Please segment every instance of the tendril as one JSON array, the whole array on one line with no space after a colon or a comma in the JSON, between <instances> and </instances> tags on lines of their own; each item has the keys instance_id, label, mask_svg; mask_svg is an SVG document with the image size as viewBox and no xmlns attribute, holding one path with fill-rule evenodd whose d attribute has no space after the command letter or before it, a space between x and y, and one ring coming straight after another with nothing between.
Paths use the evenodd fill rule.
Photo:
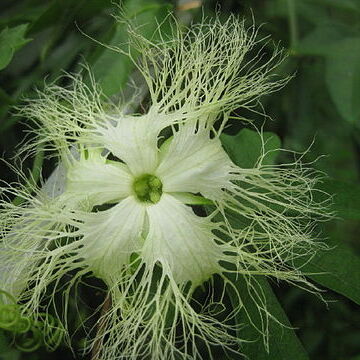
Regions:
<instances>
[{"instance_id":1,"label":"tendril","mask_svg":"<svg viewBox=\"0 0 360 360\"><path fill-rule=\"evenodd\" d=\"M38 349L43 343L43 335L39 329L34 326L32 326L30 330L25 333L19 334L15 336L15 344L17 348L21 351L26 352L32 352Z\"/></svg>"},{"instance_id":2,"label":"tendril","mask_svg":"<svg viewBox=\"0 0 360 360\"><path fill-rule=\"evenodd\" d=\"M43 342L45 346L48 351L55 351L56 349L61 343L63 339L65 332L64 328L59 321L49 314L42 313L38 315L40 315L41 321L36 321L36 325L43 334Z\"/></svg>"},{"instance_id":3,"label":"tendril","mask_svg":"<svg viewBox=\"0 0 360 360\"><path fill-rule=\"evenodd\" d=\"M10 330L11 331L16 326L20 319L20 314L18 306L15 304L6 304L0 306L0 327L6 330Z\"/></svg>"},{"instance_id":4,"label":"tendril","mask_svg":"<svg viewBox=\"0 0 360 360\"><path fill-rule=\"evenodd\" d=\"M64 328L59 321L50 314L40 313L38 318L34 319L30 316L24 316L21 307L21 305L17 304L13 296L5 291L0 289L0 295L3 295L10 303L3 303L0 296L0 328L13 333L15 340L15 346L20 350L24 352L32 352L36 350L41 346L45 346L48 351L54 351L62 342L65 332Z\"/></svg>"}]
</instances>

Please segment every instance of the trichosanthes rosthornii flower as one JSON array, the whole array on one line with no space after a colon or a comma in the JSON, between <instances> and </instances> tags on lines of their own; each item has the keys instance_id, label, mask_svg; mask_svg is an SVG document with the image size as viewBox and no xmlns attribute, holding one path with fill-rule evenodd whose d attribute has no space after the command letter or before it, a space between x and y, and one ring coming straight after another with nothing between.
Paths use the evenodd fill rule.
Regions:
<instances>
[{"instance_id":1,"label":"trichosanthes rosthornii flower","mask_svg":"<svg viewBox=\"0 0 360 360\"><path fill-rule=\"evenodd\" d=\"M218 345L232 350L239 340L234 334L237 327L230 321L218 321L213 305L222 301L229 286L240 304L232 314L247 306L228 276L242 276L264 320L263 335L267 337L266 321L269 316L260 290L256 290L256 276L261 275L296 283L316 291L302 275L294 260L304 254L314 252L318 246L312 235L315 217L324 216L324 204L315 202L312 194L319 175L297 160L285 165L263 165L263 153L253 168L241 168L234 164L222 146L220 136L234 110L241 108L252 109L259 97L283 86L287 80L275 80L273 73L282 56L276 52L265 61L260 54L248 57L258 47L257 32L253 27L247 30L242 22L231 16L224 24L217 20L194 26L185 34L175 27L173 39L151 42L132 32L133 46L139 50L141 60L133 60L149 89L150 104L146 112L129 114L126 104L117 104L105 98L90 75L90 85L78 76L69 76L73 86L65 88L52 84L21 109L21 114L36 123L37 140L23 149L31 154L39 144L59 160L59 166L52 178L40 187L7 185L2 188L1 233L1 288L13 295L22 306L24 313L34 315L54 309L58 292L63 297L62 314L57 315L67 330L66 316L73 289L84 277L95 276L106 284L105 309L97 321L101 324L88 347L99 347L98 359L192 359L211 358L211 347ZM192 296L198 287L215 279L222 282L224 290L219 296L209 295L206 304L196 303ZM14 194L26 200L17 206L7 199ZM233 217L241 219L241 226L234 226Z\"/></svg>"}]
</instances>

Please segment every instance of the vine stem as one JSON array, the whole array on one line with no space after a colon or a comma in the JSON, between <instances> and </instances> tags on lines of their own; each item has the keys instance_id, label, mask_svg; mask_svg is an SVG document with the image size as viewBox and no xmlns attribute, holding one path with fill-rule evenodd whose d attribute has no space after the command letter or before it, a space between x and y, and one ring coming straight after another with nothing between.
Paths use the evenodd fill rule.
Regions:
<instances>
[{"instance_id":1,"label":"vine stem","mask_svg":"<svg viewBox=\"0 0 360 360\"><path fill-rule=\"evenodd\" d=\"M108 311L111 305L111 298L110 294L108 294L102 306L101 312L97 328L96 340L92 349L91 356L91 360L100 360L101 349L103 344L102 337L103 334L105 329L105 325L104 316Z\"/></svg>"},{"instance_id":2,"label":"vine stem","mask_svg":"<svg viewBox=\"0 0 360 360\"><path fill-rule=\"evenodd\" d=\"M292 50L295 50L297 46L298 38L298 30L296 13L296 9L295 0L287 0L288 10L289 20L290 40L290 45Z\"/></svg>"}]
</instances>

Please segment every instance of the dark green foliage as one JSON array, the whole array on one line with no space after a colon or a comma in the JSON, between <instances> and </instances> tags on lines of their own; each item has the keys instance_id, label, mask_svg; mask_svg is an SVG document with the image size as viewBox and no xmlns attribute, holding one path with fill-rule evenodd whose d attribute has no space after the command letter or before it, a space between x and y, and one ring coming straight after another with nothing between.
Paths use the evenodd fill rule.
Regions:
<instances>
[{"instance_id":1,"label":"dark green foliage","mask_svg":"<svg viewBox=\"0 0 360 360\"><path fill-rule=\"evenodd\" d=\"M10 62L15 52L25 45L25 44L31 40L23 37L27 30L28 24L24 24L11 28L6 27L2 30L0 34L0 70L4 69Z\"/></svg>"}]
</instances>

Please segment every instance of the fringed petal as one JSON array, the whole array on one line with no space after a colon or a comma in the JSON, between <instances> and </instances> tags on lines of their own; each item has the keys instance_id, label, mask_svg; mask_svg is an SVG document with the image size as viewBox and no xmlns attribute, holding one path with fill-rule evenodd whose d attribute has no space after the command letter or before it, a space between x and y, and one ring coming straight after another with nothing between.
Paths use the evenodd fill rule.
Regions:
<instances>
[{"instance_id":1,"label":"fringed petal","mask_svg":"<svg viewBox=\"0 0 360 360\"><path fill-rule=\"evenodd\" d=\"M207 218L197 216L193 212L191 208L181 203L170 195L164 193L161 199L157 204L147 207L147 213L149 217L149 231L141 255L143 261L149 265L159 262L162 266L165 273L171 273L175 280L179 283L190 281L195 287L208 279L211 275L220 271L219 261L222 257L222 251L220 246L216 244L212 231L215 225Z\"/></svg>"},{"instance_id":2,"label":"fringed petal","mask_svg":"<svg viewBox=\"0 0 360 360\"><path fill-rule=\"evenodd\" d=\"M161 155L161 162L155 174L163 181L163 191L168 192L182 192L201 193L203 196L212 200L219 200L223 195L222 189L230 186L232 162L222 147L220 141L217 137L210 139L210 130L202 125L197 129L196 123L187 123L179 128L172 139L170 144L163 149Z\"/></svg>"},{"instance_id":3,"label":"fringed petal","mask_svg":"<svg viewBox=\"0 0 360 360\"><path fill-rule=\"evenodd\" d=\"M172 123L174 121L169 117L161 116L154 110L143 116L133 116L114 118L98 127L96 131L100 133L100 136L95 136L104 146L127 165L134 176L136 176L148 173L153 173L158 164L158 145L159 134L161 130Z\"/></svg>"},{"instance_id":4,"label":"fringed petal","mask_svg":"<svg viewBox=\"0 0 360 360\"><path fill-rule=\"evenodd\" d=\"M135 200L131 195L110 209L101 212L91 213L79 213L74 215L78 221L84 222L79 224L79 232L83 237L81 241L83 245L80 253L96 275L106 280L116 274L121 275L122 268L130 263L130 256L134 253L139 253L143 242L142 235L146 211L146 207Z\"/></svg>"},{"instance_id":5,"label":"fringed petal","mask_svg":"<svg viewBox=\"0 0 360 360\"><path fill-rule=\"evenodd\" d=\"M74 197L80 201L86 200L91 206L116 202L130 195L132 178L127 167L123 164L119 162L115 162L107 163L106 157L102 156L100 149L87 149L86 152L86 158L83 153L79 161L75 160L67 172L66 191L66 195Z\"/></svg>"}]
</instances>

